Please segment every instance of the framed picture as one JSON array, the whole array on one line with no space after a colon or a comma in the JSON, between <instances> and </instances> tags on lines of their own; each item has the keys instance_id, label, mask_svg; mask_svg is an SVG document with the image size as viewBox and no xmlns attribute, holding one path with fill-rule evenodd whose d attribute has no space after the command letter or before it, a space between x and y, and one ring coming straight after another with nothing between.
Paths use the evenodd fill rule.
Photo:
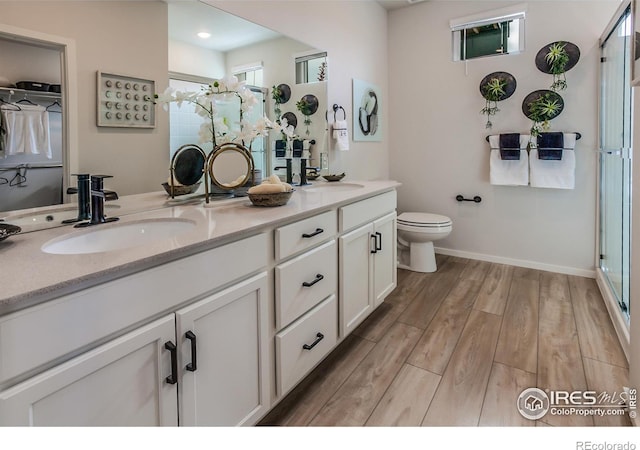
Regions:
<instances>
[{"instance_id":1,"label":"framed picture","mask_svg":"<svg viewBox=\"0 0 640 450\"><path fill-rule=\"evenodd\" d=\"M379 87L373 84L357 79L353 79L353 141L382 141L382 132L380 115L382 111L381 102L382 102L381 91Z\"/></svg>"}]
</instances>

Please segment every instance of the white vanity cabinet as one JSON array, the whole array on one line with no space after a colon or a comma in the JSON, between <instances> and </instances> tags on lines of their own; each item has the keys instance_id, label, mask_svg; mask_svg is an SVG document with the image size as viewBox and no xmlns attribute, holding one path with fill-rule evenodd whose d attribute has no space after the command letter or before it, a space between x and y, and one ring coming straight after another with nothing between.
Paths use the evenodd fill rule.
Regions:
<instances>
[{"instance_id":1,"label":"white vanity cabinet","mask_svg":"<svg viewBox=\"0 0 640 450\"><path fill-rule=\"evenodd\" d=\"M396 215L395 210L396 200L394 191L374 197L340 208L340 230L347 230L358 227L339 236L339 263L340 334L342 339L351 333L384 299L396 287L396 268L397 258L396 235Z\"/></svg>"},{"instance_id":2,"label":"white vanity cabinet","mask_svg":"<svg viewBox=\"0 0 640 450\"><path fill-rule=\"evenodd\" d=\"M3 365L0 369L0 381L11 386L0 391L0 425L69 426L252 425L270 408L270 356L268 313L269 292L267 271L268 237L263 233L82 291L0 318L0 354ZM16 385L4 380L8 377L36 371L43 363L50 367ZM97 346L90 343L113 334L121 335ZM52 367L52 363L70 353L72 357ZM237 254L249 254L253 258L237 258Z\"/></svg>"},{"instance_id":3,"label":"white vanity cabinet","mask_svg":"<svg viewBox=\"0 0 640 450\"><path fill-rule=\"evenodd\" d=\"M175 343L175 328L173 315L168 315L71 360L0 393L0 426L127 426L177 425L177 384L166 383L166 378L171 375L171 355L164 345Z\"/></svg>"}]
</instances>

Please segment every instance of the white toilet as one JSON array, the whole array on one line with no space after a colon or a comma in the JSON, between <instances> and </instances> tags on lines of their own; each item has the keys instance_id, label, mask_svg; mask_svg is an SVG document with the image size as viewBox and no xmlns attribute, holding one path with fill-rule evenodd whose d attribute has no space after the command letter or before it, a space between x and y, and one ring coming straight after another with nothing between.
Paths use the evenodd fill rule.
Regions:
<instances>
[{"instance_id":1,"label":"white toilet","mask_svg":"<svg viewBox=\"0 0 640 450\"><path fill-rule=\"evenodd\" d=\"M435 272L437 269L433 242L448 236L452 230L452 222L450 218L441 215L426 213L406 212L397 216L398 258L398 267L417 272Z\"/></svg>"}]
</instances>

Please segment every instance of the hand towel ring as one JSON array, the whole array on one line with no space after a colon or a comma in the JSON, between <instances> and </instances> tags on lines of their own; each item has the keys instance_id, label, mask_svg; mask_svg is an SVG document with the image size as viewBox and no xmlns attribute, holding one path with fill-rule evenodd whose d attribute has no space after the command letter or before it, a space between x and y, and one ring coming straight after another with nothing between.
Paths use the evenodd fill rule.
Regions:
<instances>
[{"instance_id":1,"label":"hand towel ring","mask_svg":"<svg viewBox=\"0 0 640 450\"><path fill-rule=\"evenodd\" d=\"M342 119L345 120L346 120L346 112L343 107L336 104L333 105L334 118L334 122L337 121L337 112L338 110L342 110L344 118Z\"/></svg>"}]
</instances>

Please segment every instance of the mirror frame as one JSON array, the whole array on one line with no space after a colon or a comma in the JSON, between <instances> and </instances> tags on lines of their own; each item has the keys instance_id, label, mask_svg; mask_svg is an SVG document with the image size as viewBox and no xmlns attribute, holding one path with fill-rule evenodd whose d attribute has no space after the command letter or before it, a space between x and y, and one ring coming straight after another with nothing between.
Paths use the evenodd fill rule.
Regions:
<instances>
[{"instance_id":1,"label":"mirror frame","mask_svg":"<svg viewBox=\"0 0 640 450\"><path fill-rule=\"evenodd\" d=\"M253 158L249 150L242 145L232 142L219 145L209 154L206 164L206 172L211 180L212 183L222 190L230 191L246 185L246 184L250 179L253 186L254 180L254 163ZM215 176L213 171L215 159L226 152L236 152L242 155L247 163L248 169L242 181L232 185L220 183ZM207 181L205 188L207 203L209 198L209 184Z\"/></svg>"}]
</instances>

